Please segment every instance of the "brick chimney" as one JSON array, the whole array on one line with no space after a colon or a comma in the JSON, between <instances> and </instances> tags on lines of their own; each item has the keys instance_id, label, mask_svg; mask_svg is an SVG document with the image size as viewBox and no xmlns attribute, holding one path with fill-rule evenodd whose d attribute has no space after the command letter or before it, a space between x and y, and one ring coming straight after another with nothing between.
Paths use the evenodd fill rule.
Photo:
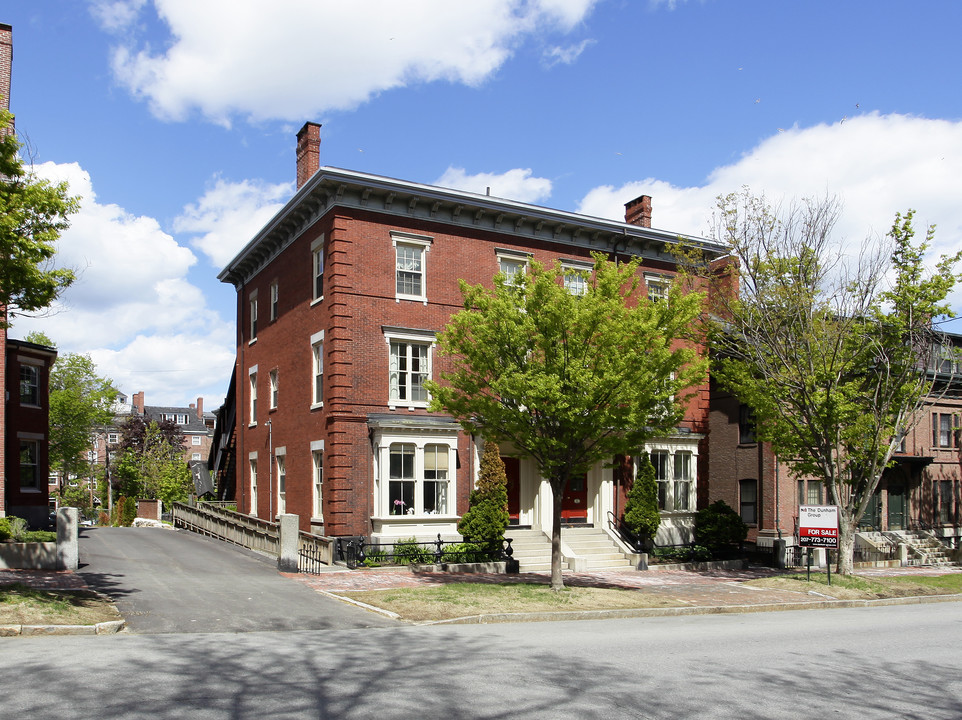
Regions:
<instances>
[{"instance_id":1,"label":"brick chimney","mask_svg":"<svg viewBox=\"0 0 962 720\"><path fill-rule=\"evenodd\" d=\"M625 204L625 222L629 224L650 228L651 226L652 209L651 196L646 195L642 195L637 198Z\"/></svg>"},{"instance_id":2,"label":"brick chimney","mask_svg":"<svg viewBox=\"0 0 962 720\"><path fill-rule=\"evenodd\" d=\"M320 166L319 162L320 148L320 124L307 121L297 134L296 159L296 173L297 189L301 187L316 173Z\"/></svg>"},{"instance_id":3,"label":"brick chimney","mask_svg":"<svg viewBox=\"0 0 962 720\"><path fill-rule=\"evenodd\" d=\"M144 415L144 404L145 402L144 391L140 391L132 396L132 404L134 408L140 415Z\"/></svg>"},{"instance_id":4,"label":"brick chimney","mask_svg":"<svg viewBox=\"0 0 962 720\"><path fill-rule=\"evenodd\" d=\"M198 397L196 405L196 412L198 419L203 420L204 415L203 404L203 397Z\"/></svg>"},{"instance_id":5,"label":"brick chimney","mask_svg":"<svg viewBox=\"0 0 962 720\"><path fill-rule=\"evenodd\" d=\"M12 26L0 23L0 108L10 110L10 100L12 81L13 44L12 31ZM13 123L8 127L0 127L0 138L13 131Z\"/></svg>"}]
</instances>

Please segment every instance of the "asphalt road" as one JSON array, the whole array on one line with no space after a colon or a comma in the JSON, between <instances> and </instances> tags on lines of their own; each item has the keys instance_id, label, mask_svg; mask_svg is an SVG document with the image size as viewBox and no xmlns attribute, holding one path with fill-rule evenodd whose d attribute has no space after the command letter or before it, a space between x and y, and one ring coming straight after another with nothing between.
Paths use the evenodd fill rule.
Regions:
<instances>
[{"instance_id":1,"label":"asphalt road","mask_svg":"<svg viewBox=\"0 0 962 720\"><path fill-rule=\"evenodd\" d=\"M160 635L0 639L4 718L143 718L153 720L259 720L263 718L416 719L432 718L659 719L697 718L942 719L962 717L962 602L925 605L620 620L461 626L407 626L315 632Z\"/></svg>"},{"instance_id":2,"label":"asphalt road","mask_svg":"<svg viewBox=\"0 0 962 720\"><path fill-rule=\"evenodd\" d=\"M326 597L278 574L276 561L227 543L184 531L156 528L86 528L81 531L79 572L89 585L113 597L131 633L236 632L342 629L394 625L394 621Z\"/></svg>"}]
</instances>

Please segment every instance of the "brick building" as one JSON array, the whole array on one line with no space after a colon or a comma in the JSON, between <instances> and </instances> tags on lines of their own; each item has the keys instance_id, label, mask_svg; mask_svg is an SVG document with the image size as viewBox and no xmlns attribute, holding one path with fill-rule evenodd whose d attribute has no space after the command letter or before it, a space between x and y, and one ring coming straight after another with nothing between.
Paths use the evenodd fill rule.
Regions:
<instances>
[{"instance_id":1,"label":"brick building","mask_svg":"<svg viewBox=\"0 0 962 720\"><path fill-rule=\"evenodd\" d=\"M451 418L429 413L422 383L444 367L435 352L436 336L462 304L458 280L491 285L494 274L522 272L532 260L579 269L590 267L592 251L603 251L613 258L643 257L641 278L651 296L662 293L676 270L665 244L677 241L679 235L651 228L651 198L641 197L626 205L626 223L604 220L498 198L319 166L320 126L309 122L298 134L296 194L218 276L237 289L236 432L236 502L241 511L272 519L281 511L299 514L302 528L331 535L380 538L453 536L476 477L480 438L465 434ZM706 471L708 385L700 389L677 433L649 444L660 473L664 517L662 540L688 538L698 495L698 477ZM550 532L551 493L532 461L502 447L509 478L510 512L514 524ZM608 512L623 506L624 486L611 469L598 466L567 491L561 513L566 522L605 526ZM685 238L715 257L722 248L699 239Z\"/></svg>"},{"instance_id":2,"label":"brick building","mask_svg":"<svg viewBox=\"0 0 962 720\"><path fill-rule=\"evenodd\" d=\"M864 531L892 531L913 530L930 531L954 547L958 547L962 531L962 470L959 451L959 430L962 413L962 363L949 356L939 358L937 353L930 371L935 379L938 396L933 396L883 475L859 528ZM722 500L739 511L750 528L748 540L762 546L770 546L774 538L785 537L791 544L798 525L798 506L805 504L824 504L829 500L821 482L793 476L787 463L778 461L768 444L756 441L752 419L747 406L712 382L710 425L708 444L711 460L710 501ZM948 337L955 347L962 347L962 336L954 335Z\"/></svg>"}]
</instances>

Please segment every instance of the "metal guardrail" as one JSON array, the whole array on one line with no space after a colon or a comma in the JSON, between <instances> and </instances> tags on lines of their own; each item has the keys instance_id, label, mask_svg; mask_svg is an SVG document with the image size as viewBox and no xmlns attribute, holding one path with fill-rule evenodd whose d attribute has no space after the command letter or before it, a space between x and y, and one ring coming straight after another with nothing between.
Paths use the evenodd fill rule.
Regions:
<instances>
[{"instance_id":1,"label":"metal guardrail","mask_svg":"<svg viewBox=\"0 0 962 720\"><path fill-rule=\"evenodd\" d=\"M486 562L511 561L513 555L512 538L504 538L502 542L488 543L475 543L468 539L445 542L439 533L435 541L419 542L413 539L399 540L392 543L388 542L368 543L355 540L347 541L339 540L339 551L349 568L353 569L362 565L404 565L449 563L453 564Z\"/></svg>"},{"instance_id":2,"label":"metal guardrail","mask_svg":"<svg viewBox=\"0 0 962 720\"><path fill-rule=\"evenodd\" d=\"M300 531L298 538L298 570L303 573L314 574L321 572L322 568L332 566L334 562L334 551L337 541L333 538Z\"/></svg>"},{"instance_id":3,"label":"metal guardrail","mask_svg":"<svg viewBox=\"0 0 962 720\"><path fill-rule=\"evenodd\" d=\"M171 508L173 526L233 543L252 550L278 556L280 548L279 529L277 524L207 504L191 505L183 503L174 503Z\"/></svg>"}]
</instances>

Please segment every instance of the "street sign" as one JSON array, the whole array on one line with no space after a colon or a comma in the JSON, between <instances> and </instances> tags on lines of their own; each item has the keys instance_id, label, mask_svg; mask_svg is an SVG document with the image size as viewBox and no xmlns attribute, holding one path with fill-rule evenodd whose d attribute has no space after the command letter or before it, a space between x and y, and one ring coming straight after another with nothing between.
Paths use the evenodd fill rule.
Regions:
<instances>
[{"instance_id":1,"label":"street sign","mask_svg":"<svg viewBox=\"0 0 962 720\"><path fill-rule=\"evenodd\" d=\"M816 547L838 549L838 506L801 505L799 509L799 544L803 547Z\"/></svg>"}]
</instances>

